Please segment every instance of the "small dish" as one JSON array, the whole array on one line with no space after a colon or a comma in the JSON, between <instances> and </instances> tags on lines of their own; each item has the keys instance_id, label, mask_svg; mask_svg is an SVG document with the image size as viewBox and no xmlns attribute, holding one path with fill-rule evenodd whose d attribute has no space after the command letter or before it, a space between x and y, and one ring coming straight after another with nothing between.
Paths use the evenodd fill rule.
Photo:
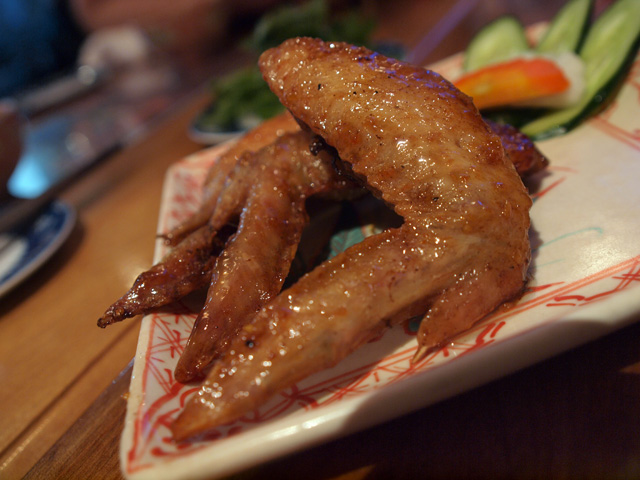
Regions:
<instances>
[{"instance_id":1,"label":"small dish","mask_svg":"<svg viewBox=\"0 0 640 480\"><path fill-rule=\"evenodd\" d=\"M76 220L76 214L74 209L66 203L59 201L54 201L45 208L35 219L32 223L16 231L0 234L0 298L33 273L60 248L71 232Z\"/></svg>"}]
</instances>

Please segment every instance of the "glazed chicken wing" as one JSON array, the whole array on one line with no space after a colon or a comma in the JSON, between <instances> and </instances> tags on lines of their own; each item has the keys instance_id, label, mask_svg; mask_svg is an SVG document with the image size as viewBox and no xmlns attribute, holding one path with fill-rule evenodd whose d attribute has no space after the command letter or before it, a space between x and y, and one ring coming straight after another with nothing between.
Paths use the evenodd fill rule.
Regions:
<instances>
[{"instance_id":1,"label":"glazed chicken wing","mask_svg":"<svg viewBox=\"0 0 640 480\"><path fill-rule=\"evenodd\" d=\"M439 75L351 45L301 38L287 41L263 54L259 62L265 79L281 101L305 127L338 152L344 171L357 178L375 195L384 200L405 220L402 226L368 238L319 266L266 304L238 333L222 358L215 363L204 384L172 426L174 437L178 442L235 419L252 410L277 393L313 373L333 365L388 327L416 315L424 315L418 336L419 346L416 361L429 349L444 343L523 290L530 257L528 234L531 201L512 163L507 159L500 139L483 121L470 99Z\"/></svg>"},{"instance_id":2,"label":"glazed chicken wing","mask_svg":"<svg viewBox=\"0 0 640 480\"><path fill-rule=\"evenodd\" d=\"M264 122L244 135L241 139L229 148L209 171L205 180L202 205L197 212L164 236L168 244L176 245L190 233L206 224L214 211L230 175L235 168L241 156L247 152L255 152L272 143L278 138L286 133L299 130L299 126L291 115L286 112Z\"/></svg>"},{"instance_id":3,"label":"glazed chicken wing","mask_svg":"<svg viewBox=\"0 0 640 480\"><path fill-rule=\"evenodd\" d=\"M299 131L299 126L290 114L284 113L263 123L243 136L223 154L209 171L204 186L202 205L190 218L169 232L163 235L167 242L174 247L160 262L138 276L129 291L110 306L96 324L103 328L109 325L172 303L195 291L209 286L217 255L222 249L230 232L224 228L224 222L240 212L243 206L237 196L242 196L248 187L245 180L244 191L237 178L238 165L242 158L271 144L287 133Z\"/></svg>"},{"instance_id":4,"label":"glazed chicken wing","mask_svg":"<svg viewBox=\"0 0 640 480\"><path fill-rule=\"evenodd\" d=\"M214 265L206 303L196 320L193 330L176 368L175 376L178 381L187 382L201 377L213 359L221 355L243 325L265 304L279 292L288 273L304 228L308 220L305 203L310 196L325 192L346 190L352 186L351 182L339 176L332 166L333 157L325 152L315 157L310 151L311 135L300 131L282 136L272 144L256 152L243 155L229 175L229 185L209 221L209 226L216 230L229 221L229 217L238 209L240 219L238 229Z\"/></svg>"},{"instance_id":5,"label":"glazed chicken wing","mask_svg":"<svg viewBox=\"0 0 640 480\"><path fill-rule=\"evenodd\" d=\"M238 167L244 154L257 151L275 142L286 133L299 131L299 126L289 113L285 113L265 122L249 132L224 153L209 171L205 182L202 206L184 222L163 236L174 248L161 262L139 275L131 289L108 309L98 322L101 327L138 315L147 313L156 308L170 304L197 290L205 288L210 284L212 271L217 255L223 249L228 233L219 232L221 215L226 219L240 212L241 200L236 195L248 189L247 180L251 181L259 171L247 171L245 175L238 175ZM546 167L548 161L536 148L533 142L515 128L485 120L492 130L499 135L507 157L514 165L518 173L523 177L536 173ZM181 362L178 375L183 381L189 381L202 374L206 360L197 361L192 355L192 364L187 370L185 361ZM217 343L212 340L204 342L201 334L194 334L194 339L189 342L189 352L194 352L196 339L211 346ZM222 350L208 353L209 359L222 354ZM202 366L194 367L196 361ZM307 146L300 146L304 150L308 150Z\"/></svg>"}]
</instances>

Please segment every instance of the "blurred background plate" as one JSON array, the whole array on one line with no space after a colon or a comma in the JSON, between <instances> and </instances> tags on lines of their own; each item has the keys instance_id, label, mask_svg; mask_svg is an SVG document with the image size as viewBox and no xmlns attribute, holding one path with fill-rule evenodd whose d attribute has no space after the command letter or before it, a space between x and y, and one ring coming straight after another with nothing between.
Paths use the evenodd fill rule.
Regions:
<instances>
[{"instance_id":1,"label":"blurred background plate","mask_svg":"<svg viewBox=\"0 0 640 480\"><path fill-rule=\"evenodd\" d=\"M208 120L216 108L216 103L212 102L197 116L189 127L188 132L189 138L198 143L205 145L213 145L234 139L245 132L247 130L241 129L233 129L227 130L219 128L211 124Z\"/></svg>"}]
</instances>

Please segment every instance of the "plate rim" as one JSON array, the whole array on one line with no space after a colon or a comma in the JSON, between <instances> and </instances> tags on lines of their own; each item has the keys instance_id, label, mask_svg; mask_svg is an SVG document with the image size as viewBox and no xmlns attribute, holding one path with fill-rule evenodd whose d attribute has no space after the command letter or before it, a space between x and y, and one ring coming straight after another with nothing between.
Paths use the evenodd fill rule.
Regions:
<instances>
[{"instance_id":1,"label":"plate rim","mask_svg":"<svg viewBox=\"0 0 640 480\"><path fill-rule=\"evenodd\" d=\"M77 219L77 214L75 210L69 203L56 199L49 204L26 228L30 229L36 222L53 209L60 208L64 215L64 219L63 223L49 243L30 261L0 283L0 299L6 295L33 274L62 247L72 231ZM17 237L24 238L23 234Z\"/></svg>"}]
</instances>

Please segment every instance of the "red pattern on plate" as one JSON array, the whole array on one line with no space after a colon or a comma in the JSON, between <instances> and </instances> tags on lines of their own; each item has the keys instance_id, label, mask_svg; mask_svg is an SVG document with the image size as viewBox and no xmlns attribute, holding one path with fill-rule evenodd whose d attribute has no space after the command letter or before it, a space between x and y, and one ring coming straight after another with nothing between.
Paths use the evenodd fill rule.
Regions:
<instances>
[{"instance_id":1,"label":"red pattern on plate","mask_svg":"<svg viewBox=\"0 0 640 480\"><path fill-rule=\"evenodd\" d=\"M640 119L638 115L630 116L636 121L628 122L629 115L624 113L636 111L640 102L640 59L636 59L626 80L626 90L624 96L620 95L607 109L598 116L592 120L592 125L619 141L624 143L636 150L640 151ZM621 114L620 110L625 110ZM625 119L623 122L621 118Z\"/></svg>"},{"instance_id":2,"label":"red pattern on plate","mask_svg":"<svg viewBox=\"0 0 640 480\"><path fill-rule=\"evenodd\" d=\"M454 354L458 357L495 342L507 322L517 320L517 315L532 308L565 307L578 307L601 300L640 282L640 255L627 261L570 284L553 285L541 291L527 293L518 304L504 312L496 313L442 349L433 352L416 365L410 362L417 348L414 344L373 363L365 364L303 387L296 386L279 394L276 399L257 411L229 425L224 426L209 434L207 441L224 438L237 433L250 425L264 422L299 409L314 409L377 389L428 370ZM179 384L173 377L173 365L169 365L156 353L170 351L172 359L182 352L196 313L173 314L156 314L152 316L152 333L146 361L145 377L152 377L164 393L138 412L134 448L130 451L128 470L132 472L150 465L145 456L177 457L187 455L206 446L206 442L186 443L178 447L170 441L169 427L190 395L196 392L197 387Z\"/></svg>"}]
</instances>

